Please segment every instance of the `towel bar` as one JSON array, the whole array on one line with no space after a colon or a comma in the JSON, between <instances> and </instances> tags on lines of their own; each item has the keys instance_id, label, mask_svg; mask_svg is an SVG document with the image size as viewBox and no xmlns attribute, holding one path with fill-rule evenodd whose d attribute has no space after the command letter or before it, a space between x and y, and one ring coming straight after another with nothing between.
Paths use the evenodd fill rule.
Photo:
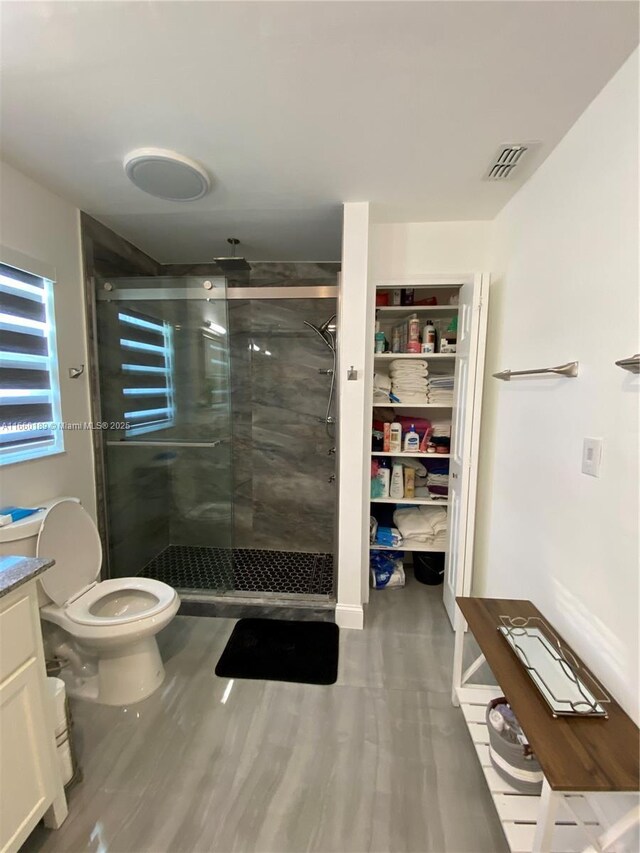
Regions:
<instances>
[{"instance_id":1,"label":"towel bar","mask_svg":"<svg viewBox=\"0 0 640 853\"><path fill-rule=\"evenodd\" d=\"M620 367L631 372L636 373L640 373L640 354L635 354L634 356L616 361L615 364Z\"/></svg>"},{"instance_id":2,"label":"towel bar","mask_svg":"<svg viewBox=\"0 0 640 853\"><path fill-rule=\"evenodd\" d=\"M506 370L493 374L494 377L508 382L513 376L523 376L543 374L554 374L566 377L577 377L579 363L575 361L556 367L518 371Z\"/></svg>"}]
</instances>

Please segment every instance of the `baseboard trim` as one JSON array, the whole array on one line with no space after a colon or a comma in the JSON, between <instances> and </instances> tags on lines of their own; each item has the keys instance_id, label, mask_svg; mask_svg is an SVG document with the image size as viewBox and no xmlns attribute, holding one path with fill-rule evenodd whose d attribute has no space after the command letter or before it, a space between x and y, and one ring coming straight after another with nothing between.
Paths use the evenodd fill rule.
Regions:
<instances>
[{"instance_id":1,"label":"baseboard trim","mask_svg":"<svg viewBox=\"0 0 640 853\"><path fill-rule=\"evenodd\" d=\"M335 622L340 628L355 629L362 630L364 626L364 610L362 605L350 605L337 603L335 610Z\"/></svg>"}]
</instances>

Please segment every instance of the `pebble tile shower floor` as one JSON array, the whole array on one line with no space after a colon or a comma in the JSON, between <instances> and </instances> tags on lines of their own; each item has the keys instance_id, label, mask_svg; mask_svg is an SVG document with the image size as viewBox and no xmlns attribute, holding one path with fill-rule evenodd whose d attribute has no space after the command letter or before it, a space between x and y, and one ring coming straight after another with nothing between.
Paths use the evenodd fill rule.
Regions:
<instances>
[{"instance_id":1,"label":"pebble tile shower floor","mask_svg":"<svg viewBox=\"0 0 640 853\"><path fill-rule=\"evenodd\" d=\"M179 590L208 590L281 593L295 595L333 595L333 560L331 554L249 549L231 549L207 547L170 545L145 566L139 575L162 581Z\"/></svg>"}]
</instances>

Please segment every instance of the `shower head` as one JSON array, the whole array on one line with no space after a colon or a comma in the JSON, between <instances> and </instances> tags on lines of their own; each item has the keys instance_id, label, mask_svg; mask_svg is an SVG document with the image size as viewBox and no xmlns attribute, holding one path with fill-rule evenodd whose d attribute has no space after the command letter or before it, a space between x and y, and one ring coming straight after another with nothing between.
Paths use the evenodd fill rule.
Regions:
<instances>
[{"instance_id":1,"label":"shower head","mask_svg":"<svg viewBox=\"0 0 640 853\"><path fill-rule=\"evenodd\" d=\"M233 246L233 255L228 257L218 257L213 259L222 270L224 273L247 271L251 270L250 264L242 257L236 257L236 248L239 244L240 240L236 238L228 238L227 242Z\"/></svg>"},{"instance_id":2,"label":"shower head","mask_svg":"<svg viewBox=\"0 0 640 853\"><path fill-rule=\"evenodd\" d=\"M316 332L316 333L330 350L335 354L335 334L336 328L335 324L336 314L333 314L329 319L319 326L317 326L305 320L303 323Z\"/></svg>"}]
</instances>

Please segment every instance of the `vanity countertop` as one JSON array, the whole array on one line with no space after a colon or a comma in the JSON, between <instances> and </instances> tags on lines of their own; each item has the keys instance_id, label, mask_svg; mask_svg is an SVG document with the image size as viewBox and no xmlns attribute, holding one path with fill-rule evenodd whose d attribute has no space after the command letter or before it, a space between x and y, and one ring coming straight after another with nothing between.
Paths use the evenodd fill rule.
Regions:
<instances>
[{"instance_id":1,"label":"vanity countertop","mask_svg":"<svg viewBox=\"0 0 640 853\"><path fill-rule=\"evenodd\" d=\"M32 579L54 565L54 559L22 556L1 556L0 561L0 598L16 588Z\"/></svg>"}]
</instances>

